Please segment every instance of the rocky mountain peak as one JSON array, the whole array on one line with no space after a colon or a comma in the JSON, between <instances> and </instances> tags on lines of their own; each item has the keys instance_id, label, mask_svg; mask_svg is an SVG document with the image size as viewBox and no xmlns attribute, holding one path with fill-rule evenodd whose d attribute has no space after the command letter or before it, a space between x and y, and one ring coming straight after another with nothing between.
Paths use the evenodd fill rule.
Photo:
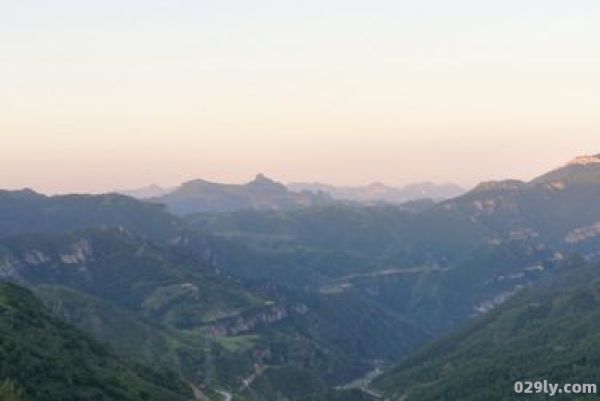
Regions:
<instances>
[{"instance_id":1,"label":"rocky mountain peak","mask_svg":"<svg viewBox=\"0 0 600 401\"><path fill-rule=\"evenodd\" d=\"M568 166L579 165L600 164L600 154L595 154L597 155L589 155L579 156L577 157L567 164Z\"/></svg>"},{"instance_id":2,"label":"rocky mountain peak","mask_svg":"<svg viewBox=\"0 0 600 401\"><path fill-rule=\"evenodd\" d=\"M277 184L277 182L271 179L265 175L261 173L257 174L252 182L252 183L259 184Z\"/></svg>"},{"instance_id":3,"label":"rocky mountain peak","mask_svg":"<svg viewBox=\"0 0 600 401\"><path fill-rule=\"evenodd\" d=\"M256 175L253 181L252 181L246 185L253 188L259 188L262 190L267 190L272 191L283 192L287 193L287 187L284 185L276 181L269 178L265 175L261 173Z\"/></svg>"},{"instance_id":4,"label":"rocky mountain peak","mask_svg":"<svg viewBox=\"0 0 600 401\"><path fill-rule=\"evenodd\" d=\"M543 175L533 180L534 183L561 182L569 184L590 184L597 185L600 181L600 154L577 157L567 164L561 167Z\"/></svg>"}]
</instances>

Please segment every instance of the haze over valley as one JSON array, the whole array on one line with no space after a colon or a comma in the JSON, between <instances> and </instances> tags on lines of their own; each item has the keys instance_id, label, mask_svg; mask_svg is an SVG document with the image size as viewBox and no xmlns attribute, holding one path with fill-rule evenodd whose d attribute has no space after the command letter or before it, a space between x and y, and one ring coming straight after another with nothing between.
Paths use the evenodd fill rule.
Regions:
<instances>
[{"instance_id":1,"label":"haze over valley","mask_svg":"<svg viewBox=\"0 0 600 401\"><path fill-rule=\"evenodd\" d=\"M154 0L21 0L0 3L0 401L423 401L592 400L600 390L600 104L600 3L596 0L422 0L418 1Z\"/></svg>"},{"instance_id":2,"label":"haze over valley","mask_svg":"<svg viewBox=\"0 0 600 401\"><path fill-rule=\"evenodd\" d=\"M580 157L529 182L512 180L485 182L461 195L444 200L415 200L404 203L340 200L325 192L294 192L261 174L249 184L237 186L193 181L163 195L142 200L118 194L45 196L30 190L0 192L0 277L9 284L0 287L2 312L8 316L37 316L35 322L15 326L2 319L3 361L18 358L20 365L0 364L4 376L29 399L49 400L64 394L85 399L93 393L102 399L133 399L180 399L303 400L439 399L441 393L458 391L467 399L478 399L491 390L472 388L466 381L469 370L436 371L438 364L476 364L482 369L496 369L487 360L511 363L503 347L533 347L527 335L561 324L561 308L541 315L531 325L519 328L513 343L486 349L490 355L466 363L459 347L472 347L507 329L514 313L525 313L531 302L582 302L573 324L593 319L597 274L594 265L600 258L600 203L590 201L600 197L600 156ZM74 349L100 355L109 364L134 364L117 370L118 377L109 380L110 373L91 368L84 377ZM578 342L561 341L564 330L557 330L537 347L558 343L570 351L577 370L589 368ZM533 370L522 365L512 373L515 379L532 374L569 374L561 369ZM59 373L27 380L30 367L40 363ZM434 373L441 383L426 390L421 383ZM578 334L595 338L597 326L583 326ZM497 383L499 394L510 394L510 385ZM77 387L61 385L63 376L76 380ZM58 368L50 361L58 356L69 363ZM51 345L41 354L37 337ZM444 349L433 357L423 346ZM64 337L89 344L60 343ZM531 358L544 358L543 348ZM107 345L88 345L99 340Z\"/></svg>"}]
</instances>

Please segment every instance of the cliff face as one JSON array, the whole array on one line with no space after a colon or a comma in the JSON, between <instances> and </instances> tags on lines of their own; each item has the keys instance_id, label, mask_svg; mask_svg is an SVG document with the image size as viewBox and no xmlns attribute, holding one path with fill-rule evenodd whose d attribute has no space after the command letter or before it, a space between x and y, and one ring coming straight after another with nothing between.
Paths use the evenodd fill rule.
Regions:
<instances>
[{"instance_id":1,"label":"cliff face","mask_svg":"<svg viewBox=\"0 0 600 401\"><path fill-rule=\"evenodd\" d=\"M305 305L300 305L295 307L273 306L261 311L255 311L224 319L212 324L206 326L202 329L206 334L217 337L234 336L254 331L258 329L286 319L295 313L304 314L308 311Z\"/></svg>"},{"instance_id":2,"label":"cliff face","mask_svg":"<svg viewBox=\"0 0 600 401\"><path fill-rule=\"evenodd\" d=\"M0 278L11 279L15 279L19 278L19 269L30 268L47 265L49 268L58 264L70 265L83 264L93 259L93 248L89 241L85 239L79 239L66 246L61 247L64 249L53 249L51 252L46 249L30 248L24 247L12 252L7 251L0 261Z\"/></svg>"},{"instance_id":3,"label":"cliff face","mask_svg":"<svg viewBox=\"0 0 600 401\"><path fill-rule=\"evenodd\" d=\"M0 279L6 281L14 281L18 280L18 276L17 265L18 261L13 258L9 255L5 255L0 261Z\"/></svg>"}]
</instances>

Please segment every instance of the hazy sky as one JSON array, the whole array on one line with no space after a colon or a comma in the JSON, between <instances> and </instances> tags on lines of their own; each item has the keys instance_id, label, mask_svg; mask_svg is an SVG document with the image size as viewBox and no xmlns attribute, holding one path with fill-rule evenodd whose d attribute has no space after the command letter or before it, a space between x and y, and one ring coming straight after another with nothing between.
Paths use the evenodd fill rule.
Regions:
<instances>
[{"instance_id":1,"label":"hazy sky","mask_svg":"<svg viewBox=\"0 0 600 401\"><path fill-rule=\"evenodd\" d=\"M469 186L480 180L511 177L527 179L578 154L600 153L600 2L596 0L345 0L211 0L106 0L100 1L0 0L0 188L32 187L47 192L96 191L139 186L152 182L169 185L195 177L231 182L244 182L260 171L284 181L320 181L351 185L379 180L393 185L425 180L452 181Z\"/></svg>"}]
</instances>

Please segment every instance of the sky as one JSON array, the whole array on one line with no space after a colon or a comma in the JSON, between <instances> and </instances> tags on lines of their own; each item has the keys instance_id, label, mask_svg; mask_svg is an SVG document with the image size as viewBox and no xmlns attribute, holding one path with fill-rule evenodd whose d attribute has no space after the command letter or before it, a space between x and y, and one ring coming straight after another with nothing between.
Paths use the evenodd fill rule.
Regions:
<instances>
[{"instance_id":1,"label":"sky","mask_svg":"<svg viewBox=\"0 0 600 401\"><path fill-rule=\"evenodd\" d=\"M395 0L295 0L106 0L102 1L48 0L0 0L0 188L32 188L47 193L100 192L155 183L167 186L198 177L221 182L244 182L261 172L284 182L316 181L347 185L383 182L394 186L421 181L454 182L468 187L485 180L510 178L529 179L580 154L600 153L600 3L596 0Z\"/></svg>"}]
</instances>

